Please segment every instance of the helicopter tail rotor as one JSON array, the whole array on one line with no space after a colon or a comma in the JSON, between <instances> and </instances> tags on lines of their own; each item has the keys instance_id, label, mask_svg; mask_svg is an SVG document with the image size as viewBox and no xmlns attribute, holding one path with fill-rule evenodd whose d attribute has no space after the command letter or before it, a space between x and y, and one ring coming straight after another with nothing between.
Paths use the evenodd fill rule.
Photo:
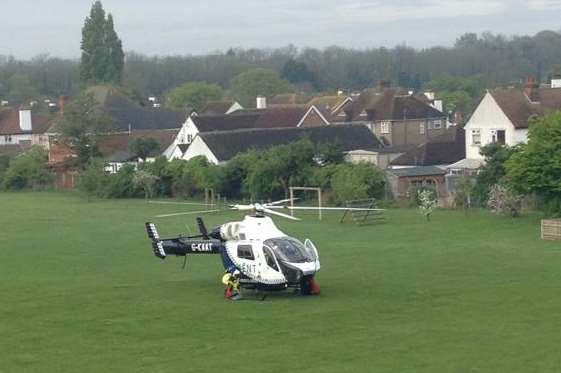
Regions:
<instances>
[{"instance_id":1,"label":"helicopter tail rotor","mask_svg":"<svg viewBox=\"0 0 561 373\"><path fill-rule=\"evenodd\" d=\"M163 245L158 232L156 228L155 224L148 222L145 225L149 237L152 241L152 246L155 257L156 256L162 259L165 259L166 255Z\"/></svg>"}]
</instances>

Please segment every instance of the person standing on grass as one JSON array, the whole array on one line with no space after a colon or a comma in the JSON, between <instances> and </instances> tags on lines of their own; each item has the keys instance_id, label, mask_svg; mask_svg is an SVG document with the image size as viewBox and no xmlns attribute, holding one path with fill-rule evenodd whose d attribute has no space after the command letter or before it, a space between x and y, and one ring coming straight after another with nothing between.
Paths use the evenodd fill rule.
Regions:
<instances>
[{"instance_id":1,"label":"person standing on grass","mask_svg":"<svg viewBox=\"0 0 561 373\"><path fill-rule=\"evenodd\" d=\"M232 273L227 272L222 278L222 282L226 287L224 293L225 299L236 301L241 299L240 282L240 273L237 269Z\"/></svg>"}]
</instances>

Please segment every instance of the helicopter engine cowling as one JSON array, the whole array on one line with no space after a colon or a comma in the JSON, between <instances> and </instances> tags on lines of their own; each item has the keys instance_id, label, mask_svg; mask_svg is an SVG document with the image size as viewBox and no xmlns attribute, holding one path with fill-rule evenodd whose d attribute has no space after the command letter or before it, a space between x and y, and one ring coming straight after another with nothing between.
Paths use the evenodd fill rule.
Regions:
<instances>
[{"instance_id":1,"label":"helicopter engine cowling","mask_svg":"<svg viewBox=\"0 0 561 373\"><path fill-rule=\"evenodd\" d=\"M245 240L245 235L242 231L243 225L238 222L230 222L232 223L227 223L220 226L220 235L223 240L228 241L234 241Z\"/></svg>"}]
</instances>

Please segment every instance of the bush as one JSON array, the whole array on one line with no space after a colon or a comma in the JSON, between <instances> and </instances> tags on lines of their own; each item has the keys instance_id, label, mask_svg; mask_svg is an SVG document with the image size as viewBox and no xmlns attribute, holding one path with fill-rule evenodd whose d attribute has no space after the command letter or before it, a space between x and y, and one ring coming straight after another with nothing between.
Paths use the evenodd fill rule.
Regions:
<instances>
[{"instance_id":1,"label":"bush","mask_svg":"<svg viewBox=\"0 0 561 373\"><path fill-rule=\"evenodd\" d=\"M99 161L91 161L81 173L77 185L77 189L87 195L88 199L93 196L104 197L106 192L108 181L109 183L109 175L104 170L104 164Z\"/></svg>"},{"instance_id":2,"label":"bush","mask_svg":"<svg viewBox=\"0 0 561 373\"><path fill-rule=\"evenodd\" d=\"M332 174L330 183L332 194L333 202L340 205L348 200L352 200L370 198L382 198L384 194L385 179L384 174L381 170L369 164L361 163L357 165L351 164L342 164L335 166L335 172Z\"/></svg>"},{"instance_id":3,"label":"bush","mask_svg":"<svg viewBox=\"0 0 561 373\"><path fill-rule=\"evenodd\" d=\"M104 195L109 198L129 198L138 197L143 195L141 188L137 187L134 182L135 169L134 165L125 165L115 174L109 175L107 184L105 190Z\"/></svg>"},{"instance_id":4,"label":"bush","mask_svg":"<svg viewBox=\"0 0 561 373\"><path fill-rule=\"evenodd\" d=\"M43 189L52 184L53 176L47 168L47 161L48 159L46 150L34 145L31 149L13 159L10 164L4 175L3 185L5 189L13 190L30 189Z\"/></svg>"},{"instance_id":5,"label":"bush","mask_svg":"<svg viewBox=\"0 0 561 373\"><path fill-rule=\"evenodd\" d=\"M490 210L496 214L505 216L518 217L520 214L522 197L510 189L502 185L497 184L492 186L490 190L487 205Z\"/></svg>"}]
</instances>

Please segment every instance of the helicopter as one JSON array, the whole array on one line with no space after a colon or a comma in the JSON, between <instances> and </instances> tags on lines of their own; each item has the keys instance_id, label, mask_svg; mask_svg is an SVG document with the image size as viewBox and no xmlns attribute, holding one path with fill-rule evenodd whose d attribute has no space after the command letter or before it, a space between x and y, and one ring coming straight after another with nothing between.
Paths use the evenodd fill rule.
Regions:
<instances>
[{"instance_id":1,"label":"helicopter","mask_svg":"<svg viewBox=\"0 0 561 373\"><path fill-rule=\"evenodd\" d=\"M192 236L179 236L171 238L161 238L155 224L151 222L145 223L148 236L151 240L153 252L156 257L163 259L170 255L180 256L195 255L220 255L226 273L235 274L242 288L253 289L259 291L281 291L291 288L303 295L319 294L319 287L314 277L321 267L318 250L311 240L306 238L303 242L282 232L268 214L298 221L302 219L275 210L281 209L304 210L316 210L320 207L288 207L285 203L294 200L287 199L263 204L231 205L229 210L252 211L240 221L227 222L214 228L209 232L200 216L195 219L201 234ZM322 210L343 210L378 211L382 209L357 208L321 207ZM165 217L223 211L221 210L208 210L162 215L157 217Z\"/></svg>"}]
</instances>

